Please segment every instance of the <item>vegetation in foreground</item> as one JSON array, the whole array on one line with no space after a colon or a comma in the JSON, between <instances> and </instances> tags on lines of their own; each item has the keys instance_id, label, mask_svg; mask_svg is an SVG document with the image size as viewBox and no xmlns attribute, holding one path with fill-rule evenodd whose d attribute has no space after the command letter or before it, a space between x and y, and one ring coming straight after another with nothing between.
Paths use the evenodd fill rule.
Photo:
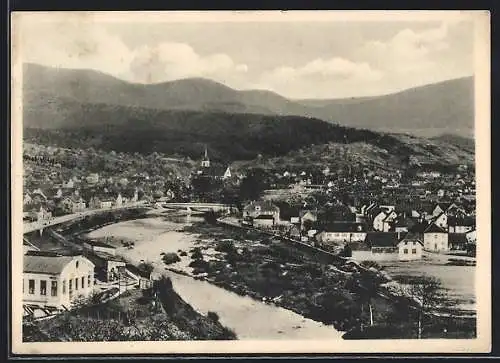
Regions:
<instances>
[{"instance_id":1,"label":"vegetation in foreground","mask_svg":"<svg viewBox=\"0 0 500 363\"><path fill-rule=\"evenodd\" d=\"M154 288L147 290L131 290L121 295L118 299L102 304L92 305L91 301L82 302L71 311L48 320L40 321L25 321L23 325L23 341L28 342L41 342L74 341L86 342L95 341L154 341L177 340L232 340L237 339L236 334L220 323L217 313L210 312L205 316L198 313L191 306L181 299L173 289L170 279L163 277Z\"/></svg>"}]
</instances>

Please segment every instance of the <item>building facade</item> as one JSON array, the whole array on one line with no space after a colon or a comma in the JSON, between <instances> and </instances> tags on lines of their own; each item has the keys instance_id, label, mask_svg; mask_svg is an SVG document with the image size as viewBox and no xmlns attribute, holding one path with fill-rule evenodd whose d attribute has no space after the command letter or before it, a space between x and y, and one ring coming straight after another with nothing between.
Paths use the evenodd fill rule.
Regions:
<instances>
[{"instance_id":1,"label":"building facade","mask_svg":"<svg viewBox=\"0 0 500 363\"><path fill-rule=\"evenodd\" d=\"M94 264L86 258L82 256L54 256L32 255L25 255L24 260L23 283L23 303L44 306L54 307L60 309L65 307L69 309L74 301L79 298L90 296L94 288Z\"/></svg>"}]
</instances>

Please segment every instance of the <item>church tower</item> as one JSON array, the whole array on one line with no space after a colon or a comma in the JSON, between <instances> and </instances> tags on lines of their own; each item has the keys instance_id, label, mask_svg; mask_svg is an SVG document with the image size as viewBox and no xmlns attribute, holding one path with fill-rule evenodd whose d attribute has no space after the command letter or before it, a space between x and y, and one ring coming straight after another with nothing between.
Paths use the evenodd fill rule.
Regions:
<instances>
[{"instance_id":1,"label":"church tower","mask_svg":"<svg viewBox=\"0 0 500 363\"><path fill-rule=\"evenodd\" d=\"M210 161L208 155L207 149L205 146L205 151L204 156L201 162L201 167L208 168L210 167Z\"/></svg>"}]
</instances>

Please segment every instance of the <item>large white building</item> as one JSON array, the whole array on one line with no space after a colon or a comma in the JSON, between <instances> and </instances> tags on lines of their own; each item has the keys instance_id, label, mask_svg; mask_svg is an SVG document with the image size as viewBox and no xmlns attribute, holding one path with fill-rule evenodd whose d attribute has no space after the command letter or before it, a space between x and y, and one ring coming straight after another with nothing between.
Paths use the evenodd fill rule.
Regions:
<instances>
[{"instance_id":1,"label":"large white building","mask_svg":"<svg viewBox=\"0 0 500 363\"><path fill-rule=\"evenodd\" d=\"M71 307L71 303L78 298L84 297L88 297L94 289L94 264L89 260L82 256L38 255L28 255L24 255L23 284L23 304L29 304L60 309Z\"/></svg>"}]
</instances>

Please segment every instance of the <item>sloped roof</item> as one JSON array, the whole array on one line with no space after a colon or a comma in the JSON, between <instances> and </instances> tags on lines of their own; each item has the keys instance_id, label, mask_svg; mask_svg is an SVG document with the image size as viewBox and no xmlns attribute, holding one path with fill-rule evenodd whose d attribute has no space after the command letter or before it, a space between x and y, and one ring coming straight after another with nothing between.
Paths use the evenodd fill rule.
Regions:
<instances>
[{"instance_id":1,"label":"sloped roof","mask_svg":"<svg viewBox=\"0 0 500 363\"><path fill-rule=\"evenodd\" d=\"M420 233L414 232L407 232L400 240L401 242L406 241L417 241L421 243L422 243L423 237L424 236Z\"/></svg>"},{"instance_id":2,"label":"sloped roof","mask_svg":"<svg viewBox=\"0 0 500 363\"><path fill-rule=\"evenodd\" d=\"M23 259L24 265L23 272L37 273L60 274L65 267L74 259L74 256L51 256L29 255L25 255Z\"/></svg>"},{"instance_id":3,"label":"sloped roof","mask_svg":"<svg viewBox=\"0 0 500 363\"><path fill-rule=\"evenodd\" d=\"M464 233L451 233L448 235L448 239L449 243L451 243L460 244L458 243L464 244L468 242L467 239L466 234Z\"/></svg>"},{"instance_id":4,"label":"sloped roof","mask_svg":"<svg viewBox=\"0 0 500 363\"><path fill-rule=\"evenodd\" d=\"M425 229L424 233L447 233L445 229L442 228L433 223L432 223Z\"/></svg>"},{"instance_id":5,"label":"sloped roof","mask_svg":"<svg viewBox=\"0 0 500 363\"><path fill-rule=\"evenodd\" d=\"M328 232L362 232L366 231L366 225L362 223L352 222L347 221L344 221L340 222L335 222L327 223L324 227L323 229Z\"/></svg>"},{"instance_id":6,"label":"sloped roof","mask_svg":"<svg viewBox=\"0 0 500 363\"><path fill-rule=\"evenodd\" d=\"M457 218L453 216L452 216L448 218L448 224L451 226L474 226L476 223L476 221L474 217L467 216L463 218Z\"/></svg>"},{"instance_id":7,"label":"sloped roof","mask_svg":"<svg viewBox=\"0 0 500 363\"><path fill-rule=\"evenodd\" d=\"M299 213L299 217L301 217L301 218L305 216L305 215L309 213L313 215L315 217L317 217L317 211L311 210L301 210Z\"/></svg>"},{"instance_id":8,"label":"sloped roof","mask_svg":"<svg viewBox=\"0 0 500 363\"><path fill-rule=\"evenodd\" d=\"M396 247L398 243L397 233L391 232L368 232L364 242L371 247Z\"/></svg>"},{"instance_id":9,"label":"sloped roof","mask_svg":"<svg viewBox=\"0 0 500 363\"><path fill-rule=\"evenodd\" d=\"M254 218L254 219L261 220L265 220L269 219L270 220L274 219L274 217L270 215L261 214Z\"/></svg>"},{"instance_id":10,"label":"sloped roof","mask_svg":"<svg viewBox=\"0 0 500 363\"><path fill-rule=\"evenodd\" d=\"M271 202L269 201L254 201L247 204L243 209L247 212L256 212L256 207L260 207L260 212L279 212L279 208Z\"/></svg>"}]
</instances>

